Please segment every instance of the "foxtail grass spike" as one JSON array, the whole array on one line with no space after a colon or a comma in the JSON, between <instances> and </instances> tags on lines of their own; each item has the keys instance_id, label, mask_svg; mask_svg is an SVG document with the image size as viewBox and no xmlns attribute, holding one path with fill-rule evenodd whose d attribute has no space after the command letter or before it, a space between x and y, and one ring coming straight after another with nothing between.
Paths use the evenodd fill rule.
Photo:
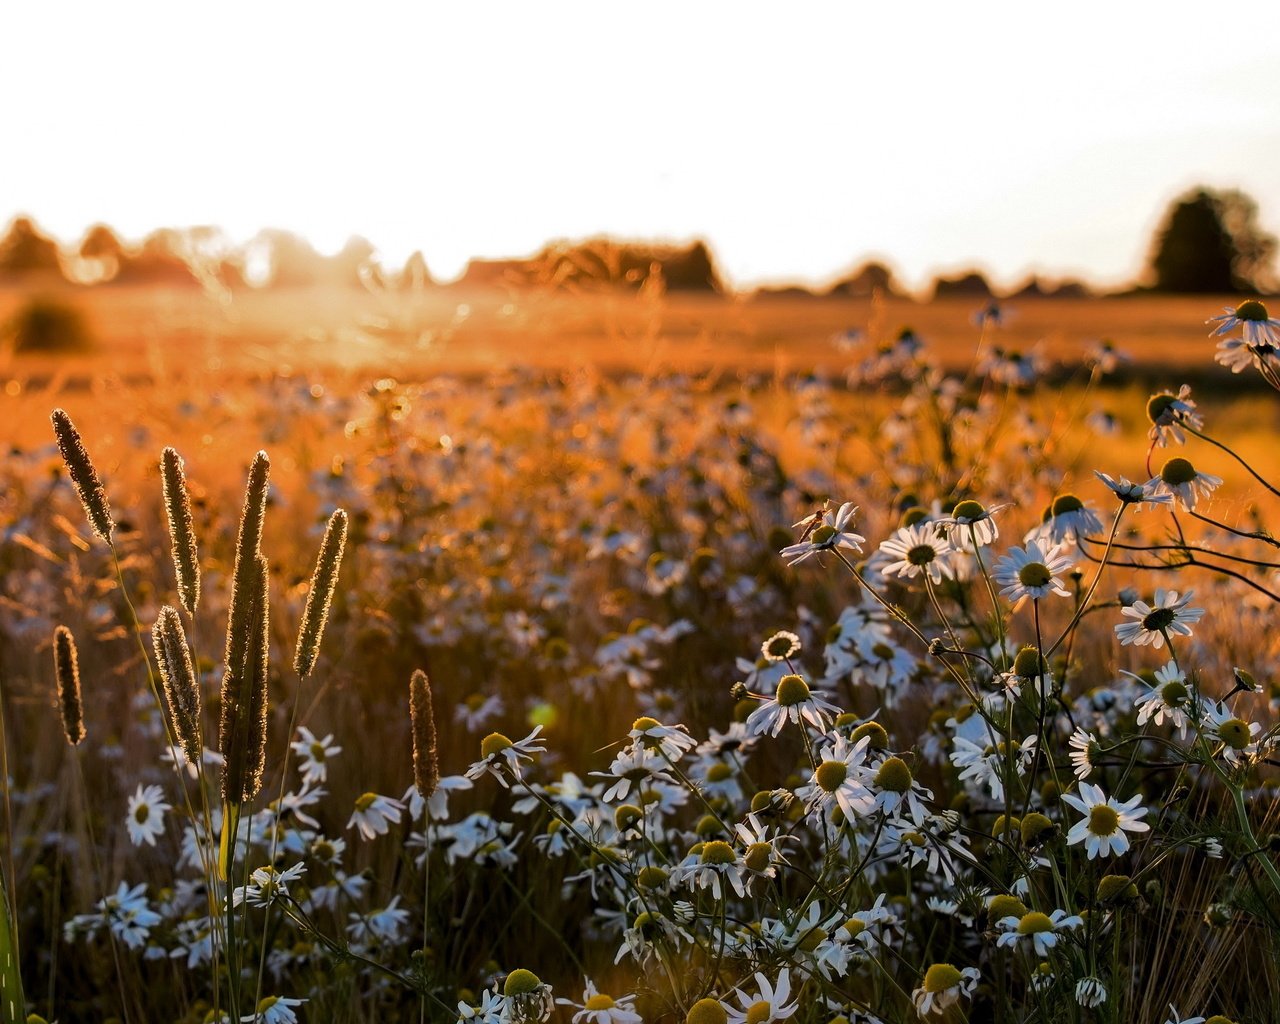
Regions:
<instances>
[{"instance_id":1,"label":"foxtail grass spike","mask_svg":"<svg viewBox=\"0 0 1280 1024\"><path fill-rule=\"evenodd\" d=\"M439 779L436 727L435 723L431 688L427 675L421 670L414 670L410 682L410 709L413 739L413 763L416 786L421 797L426 800L435 792Z\"/></svg>"},{"instance_id":2,"label":"foxtail grass spike","mask_svg":"<svg viewBox=\"0 0 1280 1024\"><path fill-rule=\"evenodd\" d=\"M54 410L51 417L59 451L67 467L93 530L106 544L111 545L114 525L105 491L86 450L79 434L67 413L60 408Z\"/></svg>"},{"instance_id":3,"label":"foxtail grass spike","mask_svg":"<svg viewBox=\"0 0 1280 1024\"><path fill-rule=\"evenodd\" d=\"M300 678L306 678L312 671L323 635L333 595L335 591L347 533L348 517L344 510L337 508L330 517L322 542L316 566L312 576L294 658L294 668Z\"/></svg>"},{"instance_id":4,"label":"foxtail grass spike","mask_svg":"<svg viewBox=\"0 0 1280 1024\"><path fill-rule=\"evenodd\" d=\"M202 752L201 729L201 696L180 616L176 609L166 605L161 610L152 631L153 645L160 671L164 692L175 730L189 765L199 765Z\"/></svg>"},{"instance_id":5,"label":"foxtail grass spike","mask_svg":"<svg viewBox=\"0 0 1280 1024\"><path fill-rule=\"evenodd\" d=\"M250 584L255 571L256 559L259 553L268 491L269 459L265 452L258 451L251 466L238 533L228 614L229 620L226 650L226 670L234 674L238 673L245 662L248 648L248 613Z\"/></svg>"},{"instance_id":6,"label":"foxtail grass spike","mask_svg":"<svg viewBox=\"0 0 1280 1024\"><path fill-rule=\"evenodd\" d=\"M162 485L180 602L189 615L194 617L200 594L200 574L191 505L184 472L184 461L173 447L166 447L162 453L161 466Z\"/></svg>"},{"instance_id":7,"label":"foxtail grass spike","mask_svg":"<svg viewBox=\"0 0 1280 1024\"><path fill-rule=\"evenodd\" d=\"M65 735L69 744L76 747L85 737L86 733L84 725L77 651L73 635L67 627L61 625L56 628L54 636L54 656L59 706Z\"/></svg>"},{"instance_id":8,"label":"foxtail grass spike","mask_svg":"<svg viewBox=\"0 0 1280 1024\"><path fill-rule=\"evenodd\" d=\"M244 601L247 640L240 663L224 672L222 695L220 743L224 761L222 793L225 802L238 805L253 799L260 787L262 770L265 763L265 732L267 709L267 664L269 629L267 593L267 567L265 558L259 554L252 562L253 576L246 586Z\"/></svg>"}]
</instances>

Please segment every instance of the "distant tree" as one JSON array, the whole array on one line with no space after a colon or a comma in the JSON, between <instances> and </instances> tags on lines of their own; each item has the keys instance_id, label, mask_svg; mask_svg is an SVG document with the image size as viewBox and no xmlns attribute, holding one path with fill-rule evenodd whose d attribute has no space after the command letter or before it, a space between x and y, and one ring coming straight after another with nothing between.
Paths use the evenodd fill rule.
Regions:
<instances>
[{"instance_id":1,"label":"distant tree","mask_svg":"<svg viewBox=\"0 0 1280 1024\"><path fill-rule=\"evenodd\" d=\"M173 229L160 229L148 235L136 251L125 253L122 258L119 271L113 280L118 284L153 285L171 287L198 287L201 283L191 264L184 256L186 245L181 233Z\"/></svg>"},{"instance_id":2,"label":"distant tree","mask_svg":"<svg viewBox=\"0 0 1280 1024\"><path fill-rule=\"evenodd\" d=\"M875 261L867 261L849 275L836 282L829 290L828 294L834 297L867 298L877 293L889 297L897 296L900 289L890 269L882 263Z\"/></svg>"},{"instance_id":3,"label":"distant tree","mask_svg":"<svg viewBox=\"0 0 1280 1024\"><path fill-rule=\"evenodd\" d=\"M725 290L710 251L705 242L699 240L690 245L688 249L679 251L660 261L667 289L674 291L706 291L719 293Z\"/></svg>"},{"instance_id":4,"label":"distant tree","mask_svg":"<svg viewBox=\"0 0 1280 1024\"><path fill-rule=\"evenodd\" d=\"M12 221L8 231L0 241L0 278L16 278L31 275L62 276L57 243L52 239L42 234L30 218L21 216Z\"/></svg>"},{"instance_id":5,"label":"distant tree","mask_svg":"<svg viewBox=\"0 0 1280 1024\"><path fill-rule=\"evenodd\" d=\"M933 293L935 298L958 297L978 298L991 296L993 292L985 277L978 271L974 270L962 274L954 278L935 278Z\"/></svg>"},{"instance_id":6,"label":"distant tree","mask_svg":"<svg viewBox=\"0 0 1280 1024\"><path fill-rule=\"evenodd\" d=\"M1173 202L1153 242L1150 264L1154 290L1173 293L1227 293L1266 290L1275 283L1271 262L1276 249L1276 239L1257 225L1257 204L1239 190L1217 191L1201 187L1185 194Z\"/></svg>"}]
</instances>

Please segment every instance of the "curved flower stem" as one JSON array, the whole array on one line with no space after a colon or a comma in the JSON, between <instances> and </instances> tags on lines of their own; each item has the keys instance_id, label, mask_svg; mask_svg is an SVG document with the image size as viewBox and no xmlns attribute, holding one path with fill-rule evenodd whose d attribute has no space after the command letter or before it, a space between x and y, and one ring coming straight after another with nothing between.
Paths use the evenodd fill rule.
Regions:
<instances>
[{"instance_id":1,"label":"curved flower stem","mask_svg":"<svg viewBox=\"0 0 1280 1024\"><path fill-rule=\"evenodd\" d=\"M1112 523L1103 553L1097 561L1098 568L1086 594L1070 621L1061 634L1047 650L1042 649L1042 656L1047 660L1067 638L1083 616L1099 584L1110 555L1126 505L1122 504L1117 511Z\"/></svg>"},{"instance_id":2,"label":"curved flower stem","mask_svg":"<svg viewBox=\"0 0 1280 1024\"><path fill-rule=\"evenodd\" d=\"M1227 445L1188 425L1183 425L1187 432L1207 442L1225 452L1241 465L1252 477L1274 495L1280 496L1280 491L1255 471L1246 460Z\"/></svg>"}]
</instances>

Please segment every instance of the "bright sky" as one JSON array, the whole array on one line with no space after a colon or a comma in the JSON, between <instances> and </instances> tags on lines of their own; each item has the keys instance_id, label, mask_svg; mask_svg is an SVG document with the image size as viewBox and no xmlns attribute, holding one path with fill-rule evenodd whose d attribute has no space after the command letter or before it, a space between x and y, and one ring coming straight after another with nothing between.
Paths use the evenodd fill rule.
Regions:
<instances>
[{"instance_id":1,"label":"bright sky","mask_svg":"<svg viewBox=\"0 0 1280 1024\"><path fill-rule=\"evenodd\" d=\"M132 239L164 225L218 224L240 241L267 225L295 230L330 252L353 233L364 234L394 264L419 247L436 275L456 274L470 255L521 255L554 238L592 235L709 239L726 274L739 286L770 280L824 281L870 253L886 257L908 283L921 284L934 271L978 264L1006 285L1031 269L1113 283L1138 273L1167 200L1195 182L1245 189L1261 204L1263 226L1280 234L1280 3L956 3L532 2L132 2L4 3L0 27L0 221L24 211L66 242L104 220Z\"/></svg>"}]
</instances>

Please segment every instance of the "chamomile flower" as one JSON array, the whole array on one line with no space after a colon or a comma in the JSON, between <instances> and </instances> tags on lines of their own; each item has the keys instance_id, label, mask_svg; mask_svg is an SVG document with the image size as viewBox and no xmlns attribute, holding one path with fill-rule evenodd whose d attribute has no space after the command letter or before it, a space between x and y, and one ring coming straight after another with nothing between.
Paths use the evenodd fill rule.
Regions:
<instances>
[{"instance_id":1,"label":"chamomile flower","mask_svg":"<svg viewBox=\"0 0 1280 1024\"><path fill-rule=\"evenodd\" d=\"M164 814L172 808L164 799L163 791L159 786L153 785L143 786L139 785L134 795L128 799L127 828L131 842L136 846L145 843L151 846L156 846L156 837L164 831Z\"/></svg>"},{"instance_id":2,"label":"chamomile flower","mask_svg":"<svg viewBox=\"0 0 1280 1024\"><path fill-rule=\"evenodd\" d=\"M509 788L511 779L521 780L521 762L532 761L534 753L544 752L545 748L537 738L543 726L539 725L524 739L514 742L501 733L491 733L481 741L481 759L470 766L464 775L469 779L475 780L487 773L491 775L505 787Z\"/></svg>"},{"instance_id":3,"label":"chamomile flower","mask_svg":"<svg viewBox=\"0 0 1280 1024\"><path fill-rule=\"evenodd\" d=\"M387 834L390 824L399 820L405 808L402 802L393 798L368 792L356 799L354 811L348 823L347 828L357 827L365 840L373 840L376 836Z\"/></svg>"},{"instance_id":4,"label":"chamomile flower","mask_svg":"<svg viewBox=\"0 0 1280 1024\"><path fill-rule=\"evenodd\" d=\"M1101 980L1096 977L1089 976L1080 980L1075 987L1075 997L1078 1004L1087 1009L1095 1008L1105 1003L1108 997L1107 989Z\"/></svg>"},{"instance_id":5,"label":"chamomile flower","mask_svg":"<svg viewBox=\"0 0 1280 1024\"><path fill-rule=\"evenodd\" d=\"M1025 548L1013 547L1008 554L1000 557L993 566L993 578L1002 588L1001 593L1013 601L1015 609L1029 598L1038 600L1051 594L1067 597L1071 594L1063 585L1061 575L1069 571L1074 562L1063 553L1061 545L1044 548L1035 539L1027 542Z\"/></svg>"},{"instance_id":6,"label":"chamomile flower","mask_svg":"<svg viewBox=\"0 0 1280 1024\"><path fill-rule=\"evenodd\" d=\"M929 813L924 801L933 799L932 792L921 785L914 777L908 764L900 757L892 756L882 760L876 767L870 782L874 794L874 808L887 815L907 818L917 826L922 825Z\"/></svg>"},{"instance_id":7,"label":"chamomile flower","mask_svg":"<svg viewBox=\"0 0 1280 1024\"><path fill-rule=\"evenodd\" d=\"M761 647L761 654L768 663L775 663L785 661L796 655L801 649L801 642L799 636L792 632L783 630L775 633L764 642Z\"/></svg>"},{"instance_id":8,"label":"chamomile flower","mask_svg":"<svg viewBox=\"0 0 1280 1024\"><path fill-rule=\"evenodd\" d=\"M1092 733L1079 726L1070 737L1068 743L1071 752L1069 756L1073 766L1073 774L1081 781L1086 780L1096 767L1094 762L1101 752L1097 739Z\"/></svg>"},{"instance_id":9,"label":"chamomile flower","mask_svg":"<svg viewBox=\"0 0 1280 1024\"><path fill-rule=\"evenodd\" d=\"M505 999L495 988L487 989L481 993L481 1002L475 1006L463 1000L458 1003L458 1024L505 1024L506 1019L505 1008Z\"/></svg>"},{"instance_id":10,"label":"chamomile flower","mask_svg":"<svg viewBox=\"0 0 1280 1024\"><path fill-rule=\"evenodd\" d=\"M712 840L701 844L701 848L690 863L677 868L679 879L691 889L711 889L713 897L718 900L728 893L723 883L735 891L739 897L745 897L746 892L744 874L745 866L731 845L723 840Z\"/></svg>"},{"instance_id":11,"label":"chamomile flower","mask_svg":"<svg viewBox=\"0 0 1280 1024\"><path fill-rule=\"evenodd\" d=\"M684 726L664 726L651 717L644 716L636 719L629 734L635 746L659 752L665 759L671 762L679 761L684 752L695 747L698 743L688 733Z\"/></svg>"},{"instance_id":12,"label":"chamomile flower","mask_svg":"<svg viewBox=\"0 0 1280 1024\"><path fill-rule=\"evenodd\" d=\"M776 984L771 984L762 972L754 973L757 990L754 994L735 987L735 993L742 1009L738 1009L729 1004L727 1008L729 1024L771 1024L791 1017L798 1010L798 1002L794 1001L788 1004L787 1000L791 993L790 986L789 968L785 967L779 973Z\"/></svg>"},{"instance_id":13,"label":"chamomile flower","mask_svg":"<svg viewBox=\"0 0 1280 1024\"><path fill-rule=\"evenodd\" d=\"M303 1004L308 1000L275 996L267 996L260 1001L254 1013L239 1017L243 1024L291 1024L297 1024L298 1018L293 1008Z\"/></svg>"},{"instance_id":14,"label":"chamomile flower","mask_svg":"<svg viewBox=\"0 0 1280 1024\"><path fill-rule=\"evenodd\" d=\"M246 902L253 906L266 907L282 896L288 895L288 886L305 872L305 864L300 862L283 871L277 871L272 865L266 865L257 869L250 875L249 885L236 887L233 893L233 906L239 906Z\"/></svg>"},{"instance_id":15,"label":"chamomile flower","mask_svg":"<svg viewBox=\"0 0 1280 1024\"><path fill-rule=\"evenodd\" d=\"M299 766L303 782L307 786L319 785L327 780L327 760L342 751L342 747L333 743L334 736L330 734L319 740L307 727L299 727L298 731L299 739L291 743L291 748L300 757Z\"/></svg>"},{"instance_id":16,"label":"chamomile flower","mask_svg":"<svg viewBox=\"0 0 1280 1024\"><path fill-rule=\"evenodd\" d=\"M1169 1005L1171 1016L1164 1024L1205 1024L1206 1020L1204 1016L1200 1015L1184 1018L1180 1012L1173 1004Z\"/></svg>"},{"instance_id":17,"label":"chamomile flower","mask_svg":"<svg viewBox=\"0 0 1280 1024\"><path fill-rule=\"evenodd\" d=\"M1211 333L1211 337L1221 337L1240 327L1246 344L1253 346L1270 345L1280 345L1280 320L1270 317L1266 305L1257 299L1249 299L1234 307L1223 307L1223 314L1209 319L1205 322L1219 325Z\"/></svg>"},{"instance_id":18,"label":"chamomile flower","mask_svg":"<svg viewBox=\"0 0 1280 1024\"><path fill-rule=\"evenodd\" d=\"M945 577L951 577L955 574L950 560L955 550L949 541L936 530L935 523L920 522L899 528L892 536L881 543L879 550L886 558L886 564L881 568L882 575L912 578L924 575L936 585Z\"/></svg>"},{"instance_id":19,"label":"chamomile flower","mask_svg":"<svg viewBox=\"0 0 1280 1024\"><path fill-rule=\"evenodd\" d=\"M642 1024L642 1017L635 1011L633 993L615 997L600 991L591 979L586 979L581 1003L559 997L555 1003L578 1008L572 1018L572 1024Z\"/></svg>"},{"instance_id":20,"label":"chamomile flower","mask_svg":"<svg viewBox=\"0 0 1280 1024\"><path fill-rule=\"evenodd\" d=\"M957 503L950 516L937 520L934 525L936 530L945 536L955 547L973 547L974 541L980 547L992 544L1000 534L994 518L996 514L1010 507L1010 502L987 508L975 500L967 499Z\"/></svg>"},{"instance_id":21,"label":"chamomile flower","mask_svg":"<svg viewBox=\"0 0 1280 1024\"><path fill-rule=\"evenodd\" d=\"M1171 504L1173 499L1171 494L1158 491L1153 482L1139 483L1130 482L1126 477L1115 478L1096 470L1095 475L1118 497L1123 504L1148 504L1152 505Z\"/></svg>"},{"instance_id":22,"label":"chamomile flower","mask_svg":"<svg viewBox=\"0 0 1280 1024\"><path fill-rule=\"evenodd\" d=\"M1067 493L1056 496L1045 513L1043 522L1027 534L1026 541L1039 540L1055 545L1078 542L1082 536L1095 535L1103 529L1102 523L1095 511L1075 494Z\"/></svg>"},{"instance_id":23,"label":"chamomile flower","mask_svg":"<svg viewBox=\"0 0 1280 1024\"><path fill-rule=\"evenodd\" d=\"M752 736L767 733L777 737L788 720L797 725L806 722L819 732L826 732L828 719L840 713L840 709L813 692L803 678L794 674L788 674L779 681L774 697L765 701L748 716L746 723L747 730Z\"/></svg>"},{"instance_id":24,"label":"chamomile flower","mask_svg":"<svg viewBox=\"0 0 1280 1024\"><path fill-rule=\"evenodd\" d=\"M1030 911L1020 916L1008 916L997 922L1003 933L997 939L998 946L1011 948L1020 945L1030 944L1037 957L1046 957L1057 944L1059 932L1079 927L1084 923L1079 915L1068 915L1064 909L1056 909L1048 915L1038 911Z\"/></svg>"},{"instance_id":25,"label":"chamomile flower","mask_svg":"<svg viewBox=\"0 0 1280 1024\"><path fill-rule=\"evenodd\" d=\"M920 987L913 991L912 999L919 1017L923 1019L935 1014L941 1014L961 999L972 994L981 976L977 969L968 967L959 969L948 963L935 963L926 970Z\"/></svg>"},{"instance_id":26,"label":"chamomile flower","mask_svg":"<svg viewBox=\"0 0 1280 1024\"><path fill-rule=\"evenodd\" d=\"M1079 786L1080 796L1064 792L1061 799L1086 817L1075 824L1067 834L1067 846L1084 842L1089 860L1096 857L1124 853L1131 845L1126 832L1146 832L1151 827L1142 820L1147 810L1141 806L1141 795L1136 795L1123 803L1107 797L1101 788L1082 781Z\"/></svg>"},{"instance_id":27,"label":"chamomile flower","mask_svg":"<svg viewBox=\"0 0 1280 1024\"><path fill-rule=\"evenodd\" d=\"M1146 408L1148 417L1152 424L1148 438L1161 447L1167 447L1171 442L1181 444L1185 442L1184 427L1199 431L1203 426L1203 419L1196 411L1196 403L1190 398L1191 388L1183 384L1176 395L1169 392L1162 392L1150 397Z\"/></svg>"},{"instance_id":28,"label":"chamomile flower","mask_svg":"<svg viewBox=\"0 0 1280 1024\"><path fill-rule=\"evenodd\" d=\"M833 550L847 550L859 554L866 539L847 528L858 508L850 502L844 502L837 510L818 513L793 525L810 529L805 539L781 549L780 554L788 566L793 566L816 554Z\"/></svg>"},{"instance_id":29,"label":"chamomile flower","mask_svg":"<svg viewBox=\"0 0 1280 1024\"><path fill-rule=\"evenodd\" d=\"M1238 717L1226 704L1210 704L1205 707L1205 720L1206 732L1210 739L1220 744L1222 756L1232 763L1246 763L1255 758L1258 752L1257 738L1261 732L1261 724Z\"/></svg>"},{"instance_id":30,"label":"chamomile flower","mask_svg":"<svg viewBox=\"0 0 1280 1024\"><path fill-rule=\"evenodd\" d=\"M864 764L870 738L864 736L852 744L843 736L838 736L833 745L823 749L818 766L814 771L809 785L798 791L796 795L804 799L808 810L822 809L828 813L837 806L847 819L853 819L871 813L875 806L875 797L867 785L872 773Z\"/></svg>"},{"instance_id":31,"label":"chamomile flower","mask_svg":"<svg viewBox=\"0 0 1280 1024\"><path fill-rule=\"evenodd\" d=\"M1171 660L1155 673L1155 685L1135 701L1135 707L1138 712L1136 721L1140 727L1151 721L1161 726L1167 718L1184 736L1190 715L1194 710L1195 698L1187 683L1186 678L1175 661Z\"/></svg>"},{"instance_id":32,"label":"chamomile flower","mask_svg":"<svg viewBox=\"0 0 1280 1024\"><path fill-rule=\"evenodd\" d=\"M1116 635L1123 645L1133 644L1139 646L1150 645L1157 650L1164 646L1165 639L1170 635L1192 636L1190 625L1198 622L1204 613L1204 609L1187 607L1195 591L1188 590L1182 597L1175 591L1158 588L1155 593L1152 606L1141 600L1134 601L1132 605L1121 609L1121 614L1132 621L1120 623L1114 627Z\"/></svg>"},{"instance_id":33,"label":"chamomile flower","mask_svg":"<svg viewBox=\"0 0 1280 1024\"><path fill-rule=\"evenodd\" d=\"M1193 511L1199 498L1208 498L1216 488L1223 483L1222 478L1197 471L1190 461L1179 456L1166 461L1159 474L1148 481L1146 486L1152 488L1154 493L1176 497L1180 505L1187 511Z\"/></svg>"}]
</instances>

